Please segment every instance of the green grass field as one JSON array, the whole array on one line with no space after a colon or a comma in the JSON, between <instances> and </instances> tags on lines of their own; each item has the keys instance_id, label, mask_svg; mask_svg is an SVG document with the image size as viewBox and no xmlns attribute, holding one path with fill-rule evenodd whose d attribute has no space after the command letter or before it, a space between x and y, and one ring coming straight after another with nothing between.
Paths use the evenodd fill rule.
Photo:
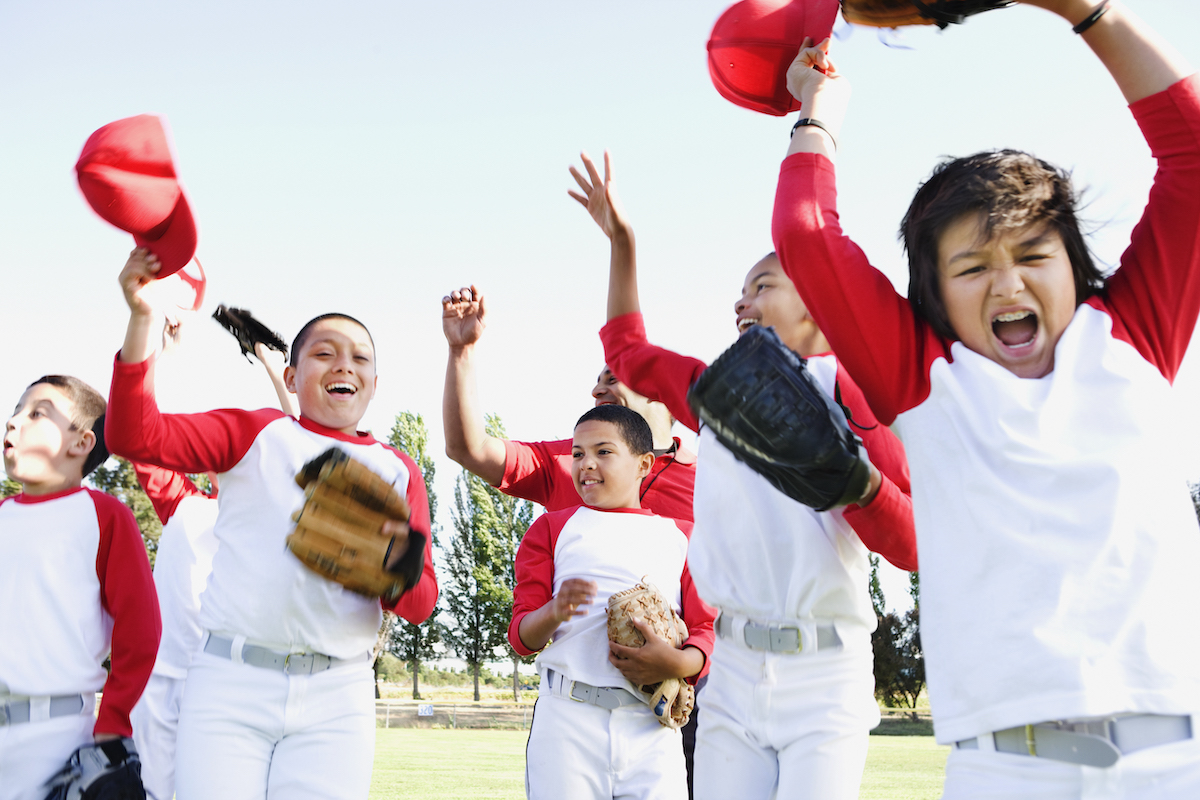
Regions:
<instances>
[{"instance_id":1,"label":"green grass field","mask_svg":"<svg viewBox=\"0 0 1200 800\"><path fill-rule=\"evenodd\" d=\"M418 729L377 729L375 762L370 800L405 800L421 798L485 798L503 800L524 798L524 751L527 735L526 731ZM930 736L872 736L860 800L937 800L941 792L947 748L937 746Z\"/></svg>"}]
</instances>

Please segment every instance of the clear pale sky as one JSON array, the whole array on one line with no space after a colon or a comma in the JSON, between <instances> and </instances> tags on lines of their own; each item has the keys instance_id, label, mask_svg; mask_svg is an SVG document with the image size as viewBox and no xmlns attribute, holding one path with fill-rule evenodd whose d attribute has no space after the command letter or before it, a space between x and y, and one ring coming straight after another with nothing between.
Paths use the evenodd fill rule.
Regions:
<instances>
[{"instance_id":1,"label":"clear pale sky","mask_svg":"<svg viewBox=\"0 0 1200 800\"><path fill-rule=\"evenodd\" d=\"M211 277L205 308L185 323L185 343L159 367L160 405L170 411L276 404L262 370L240 358L234 341L207 317L218 302L247 307L290 339L302 323L318 313L342 310L367 322L378 345L379 392L362 426L384 437L401 409L424 414L436 454L442 451L440 404L446 349L440 329L440 298L453 288L476 282L488 297L490 325L479 354L481 405L501 415L514 439L561 438L585 409L603 357L596 333L603 322L609 243L566 192L579 150L614 153L620 190L638 233L643 307L652 341L710 361L735 339L733 306L747 268L771 248L769 224L775 181L792 121L739 110L716 94L707 75L705 43L725 0L611 0L607 2L227 2L0 0L0 258L6 362L0 382L0 401L14 404L29 381L49 371L76 374L106 392L127 314L116 280L133 240L95 217L78 192L72 168L89 133L110 121L148 111L166 116L200 233L199 256ZM1070 167L1088 192L1096 253L1114 265L1144 204L1154 165L1113 83L1066 24L1039 9L1020 6L972 18L952 30L910 29L885 43L873 29L840 27L832 57L854 84L852 107L841 136L838 168L843 226L903 290L906 270L894 232L914 190L939 157L1008 145ZM1125 1L1200 65L1200 14L1194 0ZM1192 356L1177 383L1181 410L1164 410L1163 423L1180 428L1180 446L1197 451L1193 415L1200 392L1200 369ZM457 466L442 457L437 486L446 527ZM888 576L888 599L901 605L904 584Z\"/></svg>"}]
</instances>

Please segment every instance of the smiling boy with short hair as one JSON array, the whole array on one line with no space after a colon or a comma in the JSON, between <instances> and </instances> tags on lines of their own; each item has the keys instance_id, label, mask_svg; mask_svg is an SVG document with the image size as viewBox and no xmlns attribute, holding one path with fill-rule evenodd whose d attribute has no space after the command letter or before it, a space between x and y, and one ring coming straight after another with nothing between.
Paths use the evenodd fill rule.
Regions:
<instances>
[{"instance_id":1,"label":"smiling boy with short hair","mask_svg":"<svg viewBox=\"0 0 1200 800\"><path fill-rule=\"evenodd\" d=\"M299 420L274 409L225 409L198 414L160 414L154 398L152 337L156 332L155 313L141 290L154 279L158 261L144 250L134 250L120 278L131 313L125 343L115 364L107 432L113 450L132 459L188 473L212 470L220 473L220 510L215 530L219 545L199 617L208 634L190 665L180 715L176 769L178 797L301 798L363 798L369 790L374 734L373 676L369 661L381 620L380 602L349 591L308 569L283 544L305 495L293 478L304 464L331 447L342 449L398 488L412 509L408 525L391 524L384 531L397 537L389 567L418 562L421 578L390 608L414 624L426 620L437 599L437 588L428 541L429 502L419 468L412 459L356 429L376 389L374 344L366 327L346 314L325 314L309 322L296 338L283 382L299 398Z\"/></svg>"},{"instance_id":2,"label":"smiling boy with short hair","mask_svg":"<svg viewBox=\"0 0 1200 800\"><path fill-rule=\"evenodd\" d=\"M548 513L536 520L523 538L516 561L517 582L509 641L518 653L528 655L544 648L537 661L542 680L527 752L526 787L530 798L687 797L687 786L679 732L659 724L637 687L674 677L694 682L706 669L713 642L713 612L697 596L685 561L691 523L659 517L640 507L639 488L653 461L651 429L639 414L621 406L601 405L586 412L576 425L572 446L572 474L584 506ZM641 582L654 583L670 601L688 626L690 636L679 650L639 625L648 642L641 648L624 648L609 642L604 612L609 596Z\"/></svg>"}]
</instances>

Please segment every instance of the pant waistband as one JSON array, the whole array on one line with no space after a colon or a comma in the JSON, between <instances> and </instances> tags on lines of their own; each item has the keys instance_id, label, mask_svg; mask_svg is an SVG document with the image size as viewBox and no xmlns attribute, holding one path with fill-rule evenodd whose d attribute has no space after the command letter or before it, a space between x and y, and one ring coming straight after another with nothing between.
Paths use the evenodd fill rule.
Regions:
<instances>
[{"instance_id":1,"label":"pant waistband","mask_svg":"<svg viewBox=\"0 0 1200 800\"><path fill-rule=\"evenodd\" d=\"M553 695L611 710L630 705L645 704L644 700L625 689L614 687L597 687L582 681L572 680L560 672L548 668L546 675L547 685Z\"/></svg>"},{"instance_id":2,"label":"pant waistband","mask_svg":"<svg viewBox=\"0 0 1200 800\"><path fill-rule=\"evenodd\" d=\"M751 649L776 653L811 654L822 651L842 649L843 643L834 626L814 623L805 623L793 625L774 625L758 623L748 618L729 614L721 611L714 626L717 634L723 638L742 642Z\"/></svg>"},{"instance_id":3,"label":"pant waistband","mask_svg":"<svg viewBox=\"0 0 1200 800\"><path fill-rule=\"evenodd\" d=\"M88 697L82 694L55 696L11 696L0 698L0 726L19 724L59 717L81 715L89 708ZM91 697L90 708L94 709L94 693Z\"/></svg>"},{"instance_id":4,"label":"pant waistband","mask_svg":"<svg viewBox=\"0 0 1200 800\"><path fill-rule=\"evenodd\" d=\"M319 673L334 667L360 662L364 663L369 654L357 658L341 659L318 653L292 652L286 653L278 652L265 647L246 643L244 637L238 636L228 638L209 632L203 648L204 652L229 660L291 675L309 675Z\"/></svg>"},{"instance_id":5,"label":"pant waistband","mask_svg":"<svg viewBox=\"0 0 1200 800\"><path fill-rule=\"evenodd\" d=\"M1193 738L1195 734L1191 715L1129 714L1109 717L1039 723L1006 729L955 743L958 749L973 749L1031 756L1100 768L1112 766L1123 755L1153 747Z\"/></svg>"}]
</instances>

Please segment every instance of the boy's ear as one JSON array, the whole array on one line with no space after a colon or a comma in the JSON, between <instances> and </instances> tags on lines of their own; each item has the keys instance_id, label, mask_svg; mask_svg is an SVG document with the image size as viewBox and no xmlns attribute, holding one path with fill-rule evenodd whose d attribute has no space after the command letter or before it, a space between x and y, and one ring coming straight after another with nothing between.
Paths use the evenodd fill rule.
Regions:
<instances>
[{"instance_id":1,"label":"boy's ear","mask_svg":"<svg viewBox=\"0 0 1200 800\"><path fill-rule=\"evenodd\" d=\"M68 447L67 452L68 456L85 460L94 448L97 440L95 434L91 429L80 433L77 439Z\"/></svg>"},{"instance_id":2,"label":"boy's ear","mask_svg":"<svg viewBox=\"0 0 1200 800\"><path fill-rule=\"evenodd\" d=\"M290 392L294 394L296 393L295 379L296 369L289 364L289 365L285 367L283 374L283 379L286 389Z\"/></svg>"},{"instance_id":3,"label":"boy's ear","mask_svg":"<svg viewBox=\"0 0 1200 800\"><path fill-rule=\"evenodd\" d=\"M650 472L653 466L655 459L653 452L648 452L639 456L639 478L645 478Z\"/></svg>"}]
</instances>

